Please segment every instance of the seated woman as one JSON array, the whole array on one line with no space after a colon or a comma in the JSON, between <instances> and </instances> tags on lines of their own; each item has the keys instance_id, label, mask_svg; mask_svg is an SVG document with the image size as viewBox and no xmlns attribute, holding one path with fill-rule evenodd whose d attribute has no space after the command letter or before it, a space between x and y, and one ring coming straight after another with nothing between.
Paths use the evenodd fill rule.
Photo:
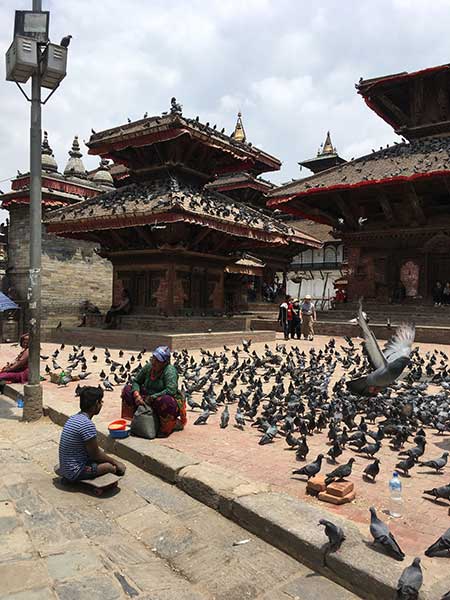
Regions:
<instances>
[{"instance_id":1,"label":"seated woman","mask_svg":"<svg viewBox=\"0 0 450 600\"><path fill-rule=\"evenodd\" d=\"M28 383L28 366L29 352L28 348L29 344L29 334L23 334L20 339L20 345L23 349L21 353L12 362L8 363L2 368L0 370L0 383L7 381L15 383Z\"/></svg>"},{"instance_id":2,"label":"seated woman","mask_svg":"<svg viewBox=\"0 0 450 600\"><path fill-rule=\"evenodd\" d=\"M132 307L131 298L128 290L123 288L121 295L121 302L117 305L112 305L110 309L107 313L105 317L105 324L107 329L112 329L117 327L117 317L121 315L126 315L130 314Z\"/></svg>"},{"instance_id":3,"label":"seated woman","mask_svg":"<svg viewBox=\"0 0 450 600\"><path fill-rule=\"evenodd\" d=\"M186 404L183 396L178 389L178 374L176 368L170 362L170 349L166 346L159 346L154 350L152 360L141 369L133 380L132 386L126 386L122 393L122 399L124 404L132 405L133 411L140 405L150 405L159 419L159 437L166 437L174 431L182 430L187 423Z\"/></svg>"}]
</instances>

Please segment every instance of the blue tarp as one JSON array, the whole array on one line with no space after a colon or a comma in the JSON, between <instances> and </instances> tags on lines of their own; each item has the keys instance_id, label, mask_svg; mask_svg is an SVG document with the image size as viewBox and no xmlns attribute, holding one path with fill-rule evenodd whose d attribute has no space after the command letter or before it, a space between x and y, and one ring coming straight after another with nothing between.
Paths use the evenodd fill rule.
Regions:
<instances>
[{"instance_id":1,"label":"blue tarp","mask_svg":"<svg viewBox=\"0 0 450 600\"><path fill-rule=\"evenodd\" d=\"M4 294L0 292L0 312L2 312L8 310L19 309L19 306L7 296Z\"/></svg>"}]
</instances>

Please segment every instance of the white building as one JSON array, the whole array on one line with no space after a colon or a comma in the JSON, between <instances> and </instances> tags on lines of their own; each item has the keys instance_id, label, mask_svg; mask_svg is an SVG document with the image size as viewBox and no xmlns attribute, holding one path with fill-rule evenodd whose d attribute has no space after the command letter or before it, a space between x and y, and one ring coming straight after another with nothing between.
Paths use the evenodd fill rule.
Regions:
<instances>
[{"instance_id":1,"label":"white building","mask_svg":"<svg viewBox=\"0 0 450 600\"><path fill-rule=\"evenodd\" d=\"M309 249L296 256L292 262L288 277L287 293L295 298L309 294L315 302L318 309L323 310L330 308L330 300L335 296L336 288L334 284L338 280L345 285L345 280L342 269L344 268L346 258L342 241L333 237L330 226L308 220L294 221L290 223L306 233L315 237L324 243L323 249Z\"/></svg>"}]
</instances>

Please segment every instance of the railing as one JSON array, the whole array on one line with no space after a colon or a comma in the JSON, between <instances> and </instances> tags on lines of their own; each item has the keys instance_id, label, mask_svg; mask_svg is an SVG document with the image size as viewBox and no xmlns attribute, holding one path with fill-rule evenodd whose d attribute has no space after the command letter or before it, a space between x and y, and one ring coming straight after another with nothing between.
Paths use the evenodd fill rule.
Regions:
<instances>
[{"instance_id":1,"label":"railing","mask_svg":"<svg viewBox=\"0 0 450 600\"><path fill-rule=\"evenodd\" d=\"M305 262L301 263L297 262L293 262L291 265L291 269L296 270L306 270L310 271L317 270L340 270L343 264L341 261L333 261L329 262L311 262L307 263Z\"/></svg>"}]
</instances>

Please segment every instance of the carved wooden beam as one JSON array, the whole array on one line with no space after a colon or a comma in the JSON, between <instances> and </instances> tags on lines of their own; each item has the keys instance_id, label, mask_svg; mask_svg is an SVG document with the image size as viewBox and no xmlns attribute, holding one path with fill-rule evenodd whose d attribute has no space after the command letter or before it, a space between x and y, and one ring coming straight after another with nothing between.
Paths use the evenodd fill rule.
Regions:
<instances>
[{"instance_id":1,"label":"carved wooden beam","mask_svg":"<svg viewBox=\"0 0 450 600\"><path fill-rule=\"evenodd\" d=\"M154 248L155 246L154 241L152 237L146 229L142 227L134 227L133 229L133 233L139 238L150 248Z\"/></svg>"},{"instance_id":2,"label":"carved wooden beam","mask_svg":"<svg viewBox=\"0 0 450 600\"><path fill-rule=\"evenodd\" d=\"M298 206L298 210L305 214L307 217L312 216L311 220L314 220L314 216L320 217L321 220L325 220L325 222L330 224L336 229L340 226L337 218L332 216L330 213L325 212L318 208L310 205L304 201L301 202L303 203Z\"/></svg>"},{"instance_id":3,"label":"carved wooden beam","mask_svg":"<svg viewBox=\"0 0 450 600\"><path fill-rule=\"evenodd\" d=\"M410 122L410 117L405 113L385 95L381 94L379 98L383 103L393 114L398 120L400 120L402 125L408 126Z\"/></svg>"},{"instance_id":4,"label":"carved wooden beam","mask_svg":"<svg viewBox=\"0 0 450 600\"><path fill-rule=\"evenodd\" d=\"M407 196L411 207L412 207L414 215L419 224L424 224L426 221L426 217L424 213L422 208L421 201L417 194L413 184L409 184L407 192Z\"/></svg>"},{"instance_id":5,"label":"carved wooden beam","mask_svg":"<svg viewBox=\"0 0 450 600\"><path fill-rule=\"evenodd\" d=\"M340 193L334 193L333 197L343 216L348 226L353 229L357 229L357 222L353 213L351 206L345 200Z\"/></svg>"},{"instance_id":6,"label":"carved wooden beam","mask_svg":"<svg viewBox=\"0 0 450 600\"><path fill-rule=\"evenodd\" d=\"M123 237L123 236L118 233L117 230L112 229L108 232L112 240L118 245L122 248L126 248L128 247L128 243L126 241Z\"/></svg>"},{"instance_id":7,"label":"carved wooden beam","mask_svg":"<svg viewBox=\"0 0 450 600\"><path fill-rule=\"evenodd\" d=\"M388 196L384 191L380 191L377 196L384 215L387 221L391 224L394 220L394 215L391 203Z\"/></svg>"},{"instance_id":8,"label":"carved wooden beam","mask_svg":"<svg viewBox=\"0 0 450 600\"><path fill-rule=\"evenodd\" d=\"M202 229L194 238L189 244L190 249L195 249L207 236L211 234L213 230L212 229L206 228L207 229Z\"/></svg>"}]
</instances>

